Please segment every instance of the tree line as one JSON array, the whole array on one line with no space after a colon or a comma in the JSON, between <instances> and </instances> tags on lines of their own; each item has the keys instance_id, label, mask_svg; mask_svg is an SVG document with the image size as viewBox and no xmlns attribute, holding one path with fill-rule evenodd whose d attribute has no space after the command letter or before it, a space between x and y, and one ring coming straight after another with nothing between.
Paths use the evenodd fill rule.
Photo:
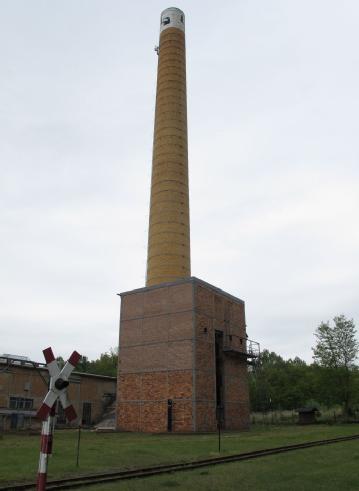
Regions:
<instances>
[{"instance_id":1,"label":"tree line","mask_svg":"<svg viewBox=\"0 0 359 491\"><path fill-rule=\"evenodd\" d=\"M252 411L291 410L310 405L331 407L337 405L342 405L344 415L349 415L359 408L359 367L355 363L359 350L359 344L357 340L355 325L352 319L348 320L343 314L333 319L333 326L328 322L322 322L315 331L316 344L313 348L313 363L307 363L298 357L286 360L276 353L264 350L250 369L249 380L251 407Z\"/></svg>"},{"instance_id":2,"label":"tree line","mask_svg":"<svg viewBox=\"0 0 359 491\"><path fill-rule=\"evenodd\" d=\"M90 373L99 375L103 375L117 377L118 353L118 348L111 348L108 352L101 353L99 358L93 360L89 360L87 356L82 356L76 367L76 371L81 372ZM61 357L57 357L57 362L58 361L62 367L65 363L64 359L60 356Z\"/></svg>"}]
</instances>

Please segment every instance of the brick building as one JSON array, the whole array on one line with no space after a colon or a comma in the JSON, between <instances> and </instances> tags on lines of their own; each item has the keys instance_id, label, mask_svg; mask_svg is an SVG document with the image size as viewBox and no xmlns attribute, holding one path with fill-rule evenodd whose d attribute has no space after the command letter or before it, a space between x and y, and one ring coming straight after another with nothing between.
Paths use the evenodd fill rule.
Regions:
<instances>
[{"instance_id":1,"label":"brick building","mask_svg":"<svg viewBox=\"0 0 359 491\"><path fill-rule=\"evenodd\" d=\"M0 359L0 427L1 431L39 428L42 424L36 417L36 413L47 391L49 376L45 364L32 362L28 358L6 355L2 355ZM88 373L72 372L68 393L77 413L78 418L70 424L75 427L79 424L90 426L99 421L107 406L114 400L116 391L116 378ZM57 426L69 426L66 421L60 403L58 407Z\"/></svg>"},{"instance_id":2,"label":"brick building","mask_svg":"<svg viewBox=\"0 0 359 491\"><path fill-rule=\"evenodd\" d=\"M192 277L186 279L122 293L120 340L120 362L118 382L118 418L117 425L120 430L158 432L173 431L214 431L216 427L216 410L220 407L223 426L228 429L249 428L249 403L247 373L247 360L257 355L258 345L247 340L245 320L244 302L201 280Z\"/></svg>"}]
</instances>

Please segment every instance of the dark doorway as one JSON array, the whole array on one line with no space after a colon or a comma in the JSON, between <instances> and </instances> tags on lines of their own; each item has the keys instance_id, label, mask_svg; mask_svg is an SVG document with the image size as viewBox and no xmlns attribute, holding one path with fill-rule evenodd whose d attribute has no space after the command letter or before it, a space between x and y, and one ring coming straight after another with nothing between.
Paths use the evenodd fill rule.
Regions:
<instances>
[{"instance_id":1,"label":"dark doorway","mask_svg":"<svg viewBox=\"0 0 359 491\"><path fill-rule=\"evenodd\" d=\"M223 331L215 331L215 353L216 375L216 404L217 408L223 408L223 348Z\"/></svg>"},{"instance_id":2,"label":"dark doorway","mask_svg":"<svg viewBox=\"0 0 359 491\"><path fill-rule=\"evenodd\" d=\"M172 432L173 426L173 401L170 399L168 399L167 414L167 430L168 432Z\"/></svg>"},{"instance_id":3,"label":"dark doorway","mask_svg":"<svg viewBox=\"0 0 359 491\"><path fill-rule=\"evenodd\" d=\"M25 419L23 414L18 414L17 428L19 429L23 429L24 427L24 419Z\"/></svg>"},{"instance_id":4,"label":"dark doorway","mask_svg":"<svg viewBox=\"0 0 359 491\"><path fill-rule=\"evenodd\" d=\"M18 414L14 413L11 414L10 424L10 428L13 429L17 429L18 418Z\"/></svg>"},{"instance_id":5,"label":"dark doorway","mask_svg":"<svg viewBox=\"0 0 359 491\"><path fill-rule=\"evenodd\" d=\"M82 424L86 426L90 426L91 424L91 403L85 402L83 404L82 420Z\"/></svg>"}]
</instances>

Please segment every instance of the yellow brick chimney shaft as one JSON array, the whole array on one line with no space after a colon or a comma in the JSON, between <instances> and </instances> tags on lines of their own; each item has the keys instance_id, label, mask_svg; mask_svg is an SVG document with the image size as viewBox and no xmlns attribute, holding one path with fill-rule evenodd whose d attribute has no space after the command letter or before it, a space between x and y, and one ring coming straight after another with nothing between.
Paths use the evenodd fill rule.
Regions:
<instances>
[{"instance_id":1,"label":"yellow brick chimney shaft","mask_svg":"<svg viewBox=\"0 0 359 491\"><path fill-rule=\"evenodd\" d=\"M190 276L190 238L188 170L187 130L186 79L185 40L184 15L182 11L176 8L170 8L162 11L159 50L155 118L153 152L151 192L146 286L173 281Z\"/></svg>"}]
</instances>

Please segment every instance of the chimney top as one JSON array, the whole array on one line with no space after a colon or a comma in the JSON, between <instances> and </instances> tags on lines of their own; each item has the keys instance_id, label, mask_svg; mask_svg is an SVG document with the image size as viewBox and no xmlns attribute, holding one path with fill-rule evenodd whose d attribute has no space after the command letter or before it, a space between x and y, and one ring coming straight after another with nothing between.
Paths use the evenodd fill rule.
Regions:
<instances>
[{"instance_id":1,"label":"chimney top","mask_svg":"<svg viewBox=\"0 0 359 491\"><path fill-rule=\"evenodd\" d=\"M166 9L161 13L161 17L160 21L161 25L160 28L160 32L168 28L172 27L181 29L183 32L185 29L185 16L183 12L179 9L175 7L171 7Z\"/></svg>"}]
</instances>

